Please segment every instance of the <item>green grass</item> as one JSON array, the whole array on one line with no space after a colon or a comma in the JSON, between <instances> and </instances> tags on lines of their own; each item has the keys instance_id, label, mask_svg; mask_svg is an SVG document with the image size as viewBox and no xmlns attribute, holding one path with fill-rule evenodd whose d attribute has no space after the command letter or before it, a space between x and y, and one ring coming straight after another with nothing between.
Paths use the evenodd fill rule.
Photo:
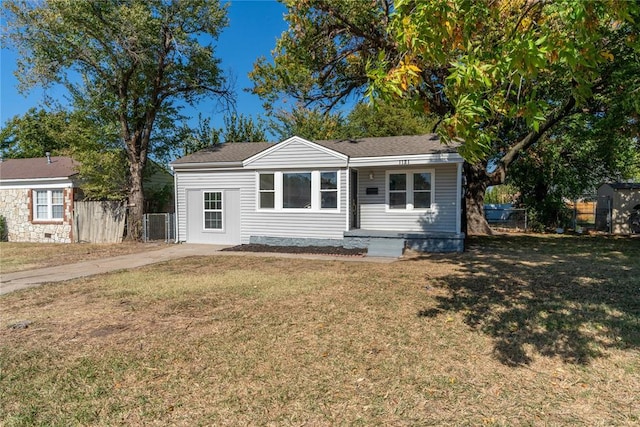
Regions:
<instances>
[{"instance_id":1,"label":"green grass","mask_svg":"<svg viewBox=\"0 0 640 427\"><path fill-rule=\"evenodd\" d=\"M6 426L57 425L634 425L640 422L640 284L640 239L525 237L475 239L465 254L419 256L389 264L225 256L194 258L24 291L0 297L0 418ZM34 322L26 329L7 328L22 319Z\"/></svg>"}]
</instances>

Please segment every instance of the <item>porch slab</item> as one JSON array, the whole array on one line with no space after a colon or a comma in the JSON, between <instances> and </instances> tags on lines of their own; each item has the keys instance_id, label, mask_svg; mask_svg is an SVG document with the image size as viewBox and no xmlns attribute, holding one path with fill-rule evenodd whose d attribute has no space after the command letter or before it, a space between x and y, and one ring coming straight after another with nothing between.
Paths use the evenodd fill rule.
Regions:
<instances>
[{"instance_id":1,"label":"porch slab","mask_svg":"<svg viewBox=\"0 0 640 427\"><path fill-rule=\"evenodd\" d=\"M372 241L383 239L396 240L400 239L404 241L404 247L420 252L464 252L465 233L443 232L404 232L381 230L354 229L344 232L344 247L350 247L369 248Z\"/></svg>"}]
</instances>

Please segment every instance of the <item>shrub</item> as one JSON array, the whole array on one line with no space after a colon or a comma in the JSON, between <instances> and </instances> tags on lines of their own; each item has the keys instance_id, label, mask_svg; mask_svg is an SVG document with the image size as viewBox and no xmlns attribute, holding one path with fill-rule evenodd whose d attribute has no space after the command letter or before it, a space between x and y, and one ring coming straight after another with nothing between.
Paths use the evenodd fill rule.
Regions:
<instances>
[{"instance_id":1,"label":"shrub","mask_svg":"<svg viewBox=\"0 0 640 427\"><path fill-rule=\"evenodd\" d=\"M4 242L8 240L8 232L5 217L0 215L0 241Z\"/></svg>"}]
</instances>

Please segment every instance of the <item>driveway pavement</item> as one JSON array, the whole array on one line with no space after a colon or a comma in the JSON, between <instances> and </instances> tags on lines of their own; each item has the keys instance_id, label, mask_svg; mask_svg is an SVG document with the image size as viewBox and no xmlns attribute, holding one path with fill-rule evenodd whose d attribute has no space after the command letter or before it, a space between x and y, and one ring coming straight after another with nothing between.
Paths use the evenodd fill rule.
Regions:
<instances>
[{"instance_id":1,"label":"driveway pavement","mask_svg":"<svg viewBox=\"0 0 640 427\"><path fill-rule=\"evenodd\" d=\"M45 283L58 282L110 272L136 268L156 263L194 256L223 256L227 255L246 256L279 257L305 259L380 262L393 262L397 258L353 257L355 258L323 255L312 255L290 254L245 252L222 252L220 250L229 246L219 245L196 244L175 244L162 249L155 249L150 251L56 266L3 274L0 274L0 295L19 290L38 286Z\"/></svg>"}]
</instances>

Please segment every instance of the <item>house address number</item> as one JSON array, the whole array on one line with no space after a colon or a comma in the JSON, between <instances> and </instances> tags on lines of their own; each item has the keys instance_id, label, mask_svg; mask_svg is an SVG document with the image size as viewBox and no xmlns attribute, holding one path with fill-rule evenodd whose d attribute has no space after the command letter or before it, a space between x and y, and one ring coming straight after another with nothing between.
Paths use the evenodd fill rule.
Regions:
<instances>
[{"instance_id":1,"label":"house address number","mask_svg":"<svg viewBox=\"0 0 640 427\"><path fill-rule=\"evenodd\" d=\"M406 166L410 164L410 161L405 159L406 160L399 160L398 163L400 166Z\"/></svg>"}]
</instances>

